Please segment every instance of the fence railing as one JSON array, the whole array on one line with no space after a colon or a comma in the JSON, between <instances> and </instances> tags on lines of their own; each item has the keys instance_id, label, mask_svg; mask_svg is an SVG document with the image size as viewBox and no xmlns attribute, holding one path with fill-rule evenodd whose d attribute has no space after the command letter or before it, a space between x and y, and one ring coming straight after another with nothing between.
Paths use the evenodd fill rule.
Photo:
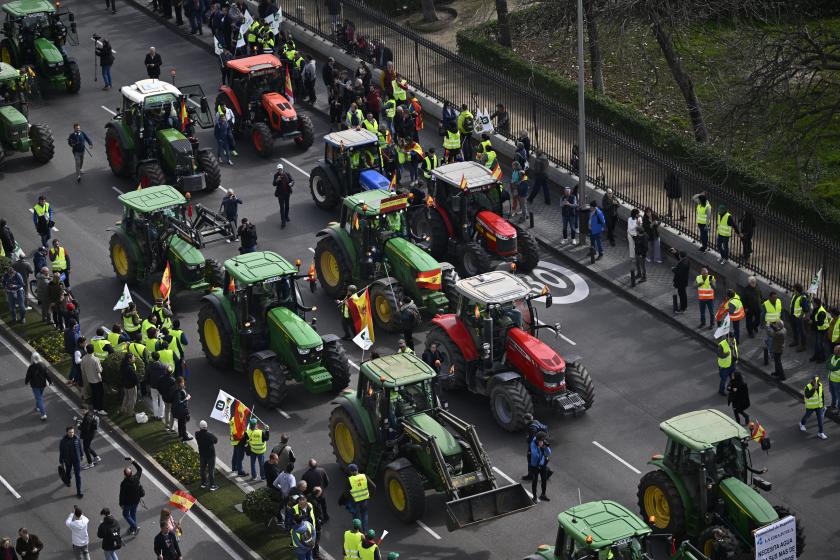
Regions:
<instances>
[{"instance_id":1,"label":"fence railing","mask_svg":"<svg viewBox=\"0 0 840 560\"><path fill-rule=\"evenodd\" d=\"M789 290L798 281L806 286L817 270L823 269L822 297L825 301L840 304L840 243L812 231L804 222L765 207L764 202L727 189L660 152L610 128L599 121L587 119L587 168L591 174L587 179L594 183L600 167L604 176L603 186L610 187L620 199L641 209L648 206L661 215L669 226L697 241L699 237L691 195L704 192L716 210L724 204L738 221L748 212L755 220L751 257L745 260L741 238L732 236L730 260ZM396 70L413 86L434 99L471 107L493 108L499 102L509 110L511 124L510 133L514 139L522 131L528 131L533 143L557 165L570 170L572 148L577 142L577 111L523 83L518 83L480 61L453 53L406 28L356 0L342 0L342 17L353 21L357 34L364 34L391 50ZM323 0L281 0L284 15L293 22L326 39L336 41L331 17ZM664 188L665 180L671 172L679 178L681 196L670 201Z\"/></svg>"}]
</instances>

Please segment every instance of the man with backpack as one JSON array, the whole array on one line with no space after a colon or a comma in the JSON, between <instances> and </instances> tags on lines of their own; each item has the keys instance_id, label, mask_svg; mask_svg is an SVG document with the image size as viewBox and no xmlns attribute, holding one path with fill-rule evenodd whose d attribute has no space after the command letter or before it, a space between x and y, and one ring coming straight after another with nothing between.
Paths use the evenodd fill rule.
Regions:
<instances>
[{"instance_id":1,"label":"man with backpack","mask_svg":"<svg viewBox=\"0 0 840 560\"><path fill-rule=\"evenodd\" d=\"M82 443L84 452L87 462L86 469L96 466L101 461L100 457L92 447L92 441L98 431L99 419L95 412L87 409L86 407L82 407L80 411L83 417L78 421L79 433Z\"/></svg>"},{"instance_id":2,"label":"man with backpack","mask_svg":"<svg viewBox=\"0 0 840 560\"><path fill-rule=\"evenodd\" d=\"M273 185L275 188L274 196L278 198L280 208L281 220L281 228L285 228L286 222L290 222L289 213L289 207L290 197L293 191L294 181L292 177L284 169L282 163L278 163L276 172L273 178Z\"/></svg>"},{"instance_id":3,"label":"man with backpack","mask_svg":"<svg viewBox=\"0 0 840 560\"><path fill-rule=\"evenodd\" d=\"M130 467L125 467L123 472L124 478L120 485L119 500L119 504L122 508L122 515L129 525L128 535L137 535L140 530L136 520L136 513L141 500L145 495L145 491L140 481L142 474L142 468L132 457L125 457L125 460L133 464L134 470Z\"/></svg>"},{"instance_id":4,"label":"man with backpack","mask_svg":"<svg viewBox=\"0 0 840 560\"><path fill-rule=\"evenodd\" d=\"M531 414L526 414L524 418L526 423L526 445L527 451L526 455L527 459L527 464L529 468L528 474L522 476L522 480L531 480L532 474L530 470L531 460L531 441L535 438L537 433L542 432L547 434L549 430L547 426L539 421Z\"/></svg>"},{"instance_id":5,"label":"man with backpack","mask_svg":"<svg viewBox=\"0 0 840 560\"><path fill-rule=\"evenodd\" d=\"M257 233L255 225L247 220L247 218L243 218L237 232L241 245L239 250L240 254L244 254L256 251L257 239Z\"/></svg>"},{"instance_id":6,"label":"man with backpack","mask_svg":"<svg viewBox=\"0 0 840 560\"><path fill-rule=\"evenodd\" d=\"M101 509L100 515L104 517L97 530L97 537L102 539L102 549L106 560L119 560L116 551L122 548L121 529L119 523L111 514L108 507Z\"/></svg>"}]
</instances>

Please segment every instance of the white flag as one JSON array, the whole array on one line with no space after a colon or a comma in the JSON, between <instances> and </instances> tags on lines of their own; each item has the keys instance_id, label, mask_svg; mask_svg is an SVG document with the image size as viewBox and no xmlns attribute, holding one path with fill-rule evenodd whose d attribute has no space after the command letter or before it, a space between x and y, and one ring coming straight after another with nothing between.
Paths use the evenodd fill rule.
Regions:
<instances>
[{"instance_id":1,"label":"white flag","mask_svg":"<svg viewBox=\"0 0 840 560\"><path fill-rule=\"evenodd\" d=\"M236 400L236 399L227 393L221 390L220 389L218 395L211 412L210 417L221 422L228 423L230 422L231 407Z\"/></svg>"},{"instance_id":2,"label":"white flag","mask_svg":"<svg viewBox=\"0 0 840 560\"><path fill-rule=\"evenodd\" d=\"M726 337L730 331L731 322L730 315L727 313L724 317L720 325L715 332L714 335L715 338L719 338Z\"/></svg>"},{"instance_id":3,"label":"white flag","mask_svg":"<svg viewBox=\"0 0 840 560\"><path fill-rule=\"evenodd\" d=\"M125 283L123 292L118 301L113 308L114 311L119 310L126 309L129 304L133 302L128 286Z\"/></svg>"},{"instance_id":4,"label":"white flag","mask_svg":"<svg viewBox=\"0 0 840 560\"><path fill-rule=\"evenodd\" d=\"M239 38L236 44L237 48L245 46L245 37L248 29L253 22L253 18L250 13L247 9L244 14L244 20L239 29Z\"/></svg>"},{"instance_id":5,"label":"white flag","mask_svg":"<svg viewBox=\"0 0 840 560\"><path fill-rule=\"evenodd\" d=\"M494 127L488 113L478 109L476 113L474 124L474 129L476 134L480 134L484 133L491 134L494 132Z\"/></svg>"},{"instance_id":6,"label":"white flag","mask_svg":"<svg viewBox=\"0 0 840 560\"><path fill-rule=\"evenodd\" d=\"M272 34L277 35L279 32L280 25L282 16L278 10L278 14L271 14L267 16L264 20L265 24L269 26L272 32Z\"/></svg>"},{"instance_id":7,"label":"white flag","mask_svg":"<svg viewBox=\"0 0 840 560\"><path fill-rule=\"evenodd\" d=\"M214 39L214 51L216 55L220 55L223 53L223 49L218 40L214 35L213 41Z\"/></svg>"},{"instance_id":8,"label":"white flag","mask_svg":"<svg viewBox=\"0 0 840 560\"><path fill-rule=\"evenodd\" d=\"M353 338L353 342L358 346L364 351L367 351L373 344L370 338L367 325Z\"/></svg>"},{"instance_id":9,"label":"white flag","mask_svg":"<svg viewBox=\"0 0 840 560\"><path fill-rule=\"evenodd\" d=\"M818 270L818 271L812 279L810 287L808 288L807 293L813 296L817 295L820 287L821 281L822 268Z\"/></svg>"}]
</instances>

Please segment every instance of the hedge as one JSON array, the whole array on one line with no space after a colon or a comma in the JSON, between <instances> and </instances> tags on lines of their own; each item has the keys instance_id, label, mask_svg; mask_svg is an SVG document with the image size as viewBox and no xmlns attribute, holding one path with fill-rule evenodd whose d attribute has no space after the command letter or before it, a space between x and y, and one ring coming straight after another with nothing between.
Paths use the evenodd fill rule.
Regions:
<instances>
[{"instance_id":1,"label":"hedge","mask_svg":"<svg viewBox=\"0 0 840 560\"><path fill-rule=\"evenodd\" d=\"M179 481L186 485L192 484L200 480L200 460L198 452L183 442L176 442L171 444L158 453L154 455L154 459L166 470Z\"/></svg>"},{"instance_id":2,"label":"hedge","mask_svg":"<svg viewBox=\"0 0 840 560\"><path fill-rule=\"evenodd\" d=\"M242 511L252 522L257 523L266 524L273 517L277 514L279 505L273 498L273 494L272 490L265 486L247 494L242 503Z\"/></svg>"}]
</instances>

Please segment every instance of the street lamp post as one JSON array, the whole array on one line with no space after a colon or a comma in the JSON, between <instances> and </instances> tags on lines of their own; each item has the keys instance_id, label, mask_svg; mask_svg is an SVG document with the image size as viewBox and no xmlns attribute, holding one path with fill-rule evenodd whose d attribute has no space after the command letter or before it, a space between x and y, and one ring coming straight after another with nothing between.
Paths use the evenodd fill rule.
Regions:
<instances>
[{"instance_id":1,"label":"street lamp post","mask_svg":"<svg viewBox=\"0 0 840 560\"><path fill-rule=\"evenodd\" d=\"M578 201L581 208L588 204L586 194L586 155L585 110L585 79L584 56L584 17L583 0L577 0L577 41L579 76L578 77L578 136L579 158L578 174L579 176L579 186Z\"/></svg>"}]
</instances>

